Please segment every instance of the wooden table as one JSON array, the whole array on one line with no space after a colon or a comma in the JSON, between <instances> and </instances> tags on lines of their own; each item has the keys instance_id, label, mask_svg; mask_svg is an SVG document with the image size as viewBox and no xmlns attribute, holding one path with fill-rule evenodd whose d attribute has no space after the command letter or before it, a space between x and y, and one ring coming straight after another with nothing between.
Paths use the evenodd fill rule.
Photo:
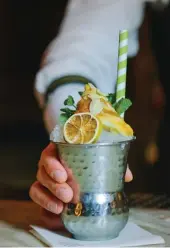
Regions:
<instances>
[{"instance_id":1,"label":"wooden table","mask_svg":"<svg viewBox=\"0 0 170 248\"><path fill-rule=\"evenodd\" d=\"M10 246L31 247L43 247L47 246L45 245L44 244L29 233L29 225L31 224L38 225L40 222L40 214L39 207L35 204L30 201L0 201L0 245L3 246Z\"/></svg>"},{"instance_id":2,"label":"wooden table","mask_svg":"<svg viewBox=\"0 0 170 248\"><path fill-rule=\"evenodd\" d=\"M37 225L41 224L40 223L40 214L39 207L35 204L30 201L0 201L0 246L5 246L36 247L45 247L46 245L44 244L29 233L29 224ZM132 221L140 225L151 232L158 235L162 236L166 242L166 246L170 246L170 211L165 210L143 209L132 209L131 212L130 217Z\"/></svg>"}]
</instances>

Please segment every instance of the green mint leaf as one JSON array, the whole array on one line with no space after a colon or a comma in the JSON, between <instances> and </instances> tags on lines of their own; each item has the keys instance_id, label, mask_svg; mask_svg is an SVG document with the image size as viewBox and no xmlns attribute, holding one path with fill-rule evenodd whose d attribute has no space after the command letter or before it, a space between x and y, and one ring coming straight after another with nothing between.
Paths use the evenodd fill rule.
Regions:
<instances>
[{"instance_id":1,"label":"green mint leaf","mask_svg":"<svg viewBox=\"0 0 170 248\"><path fill-rule=\"evenodd\" d=\"M111 93L107 95L108 100L112 105L116 100L116 94L115 93Z\"/></svg>"},{"instance_id":2,"label":"green mint leaf","mask_svg":"<svg viewBox=\"0 0 170 248\"><path fill-rule=\"evenodd\" d=\"M61 109L60 110L60 111L65 113L68 117L72 116L75 112L76 111L68 108L63 108Z\"/></svg>"},{"instance_id":3,"label":"green mint leaf","mask_svg":"<svg viewBox=\"0 0 170 248\"><path fill-rule=\"evenodd\" d=\"M112 105L112 106L115 110L117 103L118 102L114 102Z\"/></svg>"},{"instance_id":4,"label":"green mint leaf","mask_svg":"<svg viewBox=\"0 0 170 248\"><path fill-rule=\"evenodd\" d=\"M73 97L69 95L67 99L64 101L64 105L69 106L74 106L75 101L74 101Z\"/></svg>"},{"instance_id":5,"label":"green mint leaf","mask_svg":"<svg viewBox=\"0 0 170 248\"><path fill-rule=\"evenodd\" d=\"M126 98L124 98L120 99L116 104L115 102L114 107L117 113L120 114L121 114L128 110L129 108L132 104L131 100Z\"/></svg>"},{"instance_id":6,"label":"green mint leaf","mask_svg":"<svg viewBox=\"0 0 170 248\"><path fill-rule=\"evenodd\" d=\"M83 94L83 92L78 92L81 97Z\"/></svg>"},{"instance_id":7,"label":"green mint leaf","mask_svg":"<svg viewBox=\"0 0 170 248\"><path fill-rule=\"evenodd\" d=\"M67 114L63 113L61 114L60 115L59 120L61 124L63 124L67 121L69 117L68 118Z\"/></svg>"}]
</instances>

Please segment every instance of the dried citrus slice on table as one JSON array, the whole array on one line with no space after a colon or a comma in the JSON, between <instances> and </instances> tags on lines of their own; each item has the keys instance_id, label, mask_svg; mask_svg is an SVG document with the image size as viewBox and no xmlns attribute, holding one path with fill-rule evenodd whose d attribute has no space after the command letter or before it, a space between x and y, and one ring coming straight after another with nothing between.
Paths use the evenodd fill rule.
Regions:
<instances>
[{"instance_id":1,"label":"dried citrus slice on table","mask_svg":"<svg viewBox=\"0 0 170 248\"><path fill-rule=\"evenodd\" d=\"M89 144L97 142L97 141L99 138L102 131L102 125L99 119L98 119L90 113L89 112L87 113L78 113L71 116L66 122L64 126L64 137L66 141L67 142L71 144Z\"/></svg>"}]
</instances>

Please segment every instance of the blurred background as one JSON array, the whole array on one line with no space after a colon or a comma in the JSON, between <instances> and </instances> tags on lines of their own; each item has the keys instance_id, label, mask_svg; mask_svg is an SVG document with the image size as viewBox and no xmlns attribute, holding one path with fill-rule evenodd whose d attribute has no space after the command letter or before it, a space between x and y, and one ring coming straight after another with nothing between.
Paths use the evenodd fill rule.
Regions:
<instances>
[{"instance_id":1,"label":"blurred background","mask_svg":"<svg viewBox=\"0 0 170 248\"><path fill-rule=\"evenodd\" d=\"M0 180L0 199L29 199L28 194L28 190L31 184L35 179L38 161L42 150L48 143L48 136L43 125L41 113L35 100L33 94L34 77L39 68L40 60L45 48L57 33L64 13L67 2L66 0L36 1L24 1L0 0L0 7L0 119L0 161L1 165ZM129 111L126 117L134 129L137 139L132 146L129 158L129 163L134 175L134 179L132 183L126 184L126 192L133 196L137 193L170 194L170 173L168 156L169 130L170 123L169 118L169 92L170 48L170 34L168 26L170 22L170 7L161 10L148 4L146 4L144 21L139 31L140 43L140 51L136 57L128 61L128 89L127 94L133 102L133 106Z\"/></svg>"}]
</instances>

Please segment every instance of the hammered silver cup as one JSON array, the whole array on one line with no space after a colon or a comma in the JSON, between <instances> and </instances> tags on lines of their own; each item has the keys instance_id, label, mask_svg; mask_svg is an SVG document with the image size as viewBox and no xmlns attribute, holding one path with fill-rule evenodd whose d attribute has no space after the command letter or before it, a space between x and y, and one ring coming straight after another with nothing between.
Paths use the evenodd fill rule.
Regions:
<instances>
[{"instance_id":1,"label":"hammered silver cup","mask_svg":"<svg viewBox=\"0 0 170 248\"><path fill-rule=\"evenodd\" d=\"M92 241L105 240L116 238L127 223L129 214L128 202L124 192L124 179L127 166L127 159L131 141L124 141L112 143L106 143L83 145L73 145L61 143L55 143L60 159L70 168L69 171L72 171L69 181L71 180L74 193L74 198L72 202L66 205L62 215L62 220L67 230L72 234L75 239Z\"/></svg>"}]
</instances>

